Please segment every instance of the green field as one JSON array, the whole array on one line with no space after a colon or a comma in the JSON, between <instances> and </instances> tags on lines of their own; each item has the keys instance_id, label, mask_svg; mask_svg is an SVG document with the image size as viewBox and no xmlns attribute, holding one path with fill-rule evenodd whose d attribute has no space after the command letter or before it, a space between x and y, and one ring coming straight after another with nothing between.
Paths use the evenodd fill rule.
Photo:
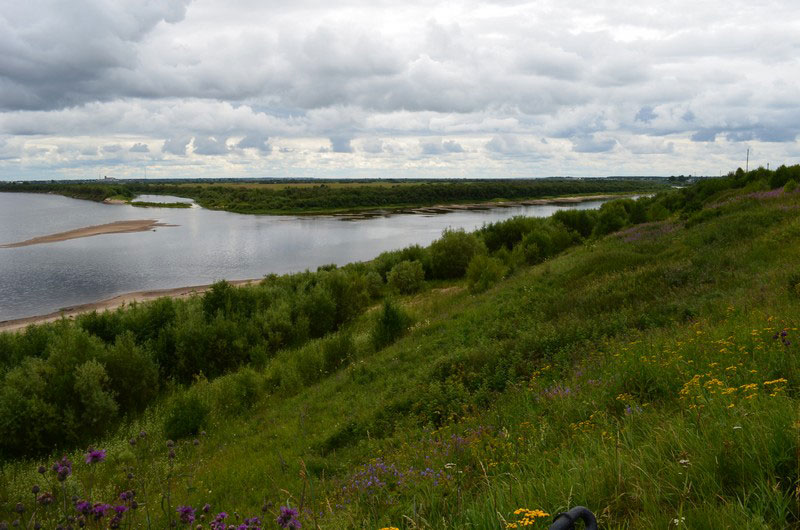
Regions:
<instances>
[{"instance_id":1,"label":"green field","mask_svg":"<svg viewBox=\"0 0 800 530\"><path fill-rule=\"evenodd\" d=\"M114 514L80 516L75 500L132 507L120 494L134 489L137 508L119 516L121 527L162 528L175 524L207 527L225 511L224 522L274 528L282 506L297 509L303 528L483 528L546 527L553 514L579 504L594 510L603 528L792 528L800 525L800 348L800 166L738 173L638 200L614 200L597 211L564 211L549 219L515 219L488 226L473 234L447 232L429 247L385 253L372 262L266 279L259 286L236 288L224 283L189 301L162 300L125 309L0 335L0 456L0 521L52 528L72 517L105 529ZM88 447L107 451L104 462L84 463ZM70 473L49 470L63 455L73 463Z\"/></svg>"}]
</instances>

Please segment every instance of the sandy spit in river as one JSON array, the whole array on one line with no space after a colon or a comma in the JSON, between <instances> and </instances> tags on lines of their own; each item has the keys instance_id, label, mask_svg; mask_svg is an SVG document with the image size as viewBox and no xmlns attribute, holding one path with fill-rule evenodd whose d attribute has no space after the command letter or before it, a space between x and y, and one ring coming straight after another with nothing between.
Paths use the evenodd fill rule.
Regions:
<instances>
[{"instance_id":1,"label":"sandy spit in river","mask_svg":"<svg viewBox=\"0 0 800 530\"><path fill-rule=\"evenodd\" d=\"M155 220L125 220L99 225L81 228L44 236L37 237L24 241L0 245L0 248L13 248L39 244L63 241L73 239L105 234L124 233L148 231L157 227L176 226L162 223Z\"/></svg>"}]
</instances>

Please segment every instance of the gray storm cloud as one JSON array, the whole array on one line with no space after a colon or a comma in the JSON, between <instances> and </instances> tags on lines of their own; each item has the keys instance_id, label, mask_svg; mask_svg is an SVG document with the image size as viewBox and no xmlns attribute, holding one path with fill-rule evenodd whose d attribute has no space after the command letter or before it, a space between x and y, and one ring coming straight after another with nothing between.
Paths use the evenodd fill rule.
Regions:
<instances>
[{"instance_id":1,"label":"gray storm cloud","mask_svg":"<svg viewBox=\"0 0 800 530\"><path fill-rule=\"evenodd\" d=\"M680 173L685 165L705 168L703 149L715 149L713 160L735 166L743 144L765 144L760 151L780 162L793 162L800 132L800 40L795 21L800 19L800 4L774 1L765 7L739 0L698 3L678 0L668 5L652 0L630 5L604 0L587 5L577 0L536 2L410 2L403 5L352 0L334 5L310 0L294 3L257 2L227 3L215 0L32 1L0 4L0 137L11 156L0 156L0 179L15 172L19 164L56 171L65 158L169 161L173 168L196 157L210 168L226 159L255 172L315 167L322 152L341 154L324 162L331 172L346 174L349 165L395 168L416 164L418 153L452 167L454 174L486 174L484 169L581 172L612 174L622 162L631 171ZM61 147L83 142L83 148L56 154ZM379 139L392 137L392 148Z\"/></svg>"}]
</instances>

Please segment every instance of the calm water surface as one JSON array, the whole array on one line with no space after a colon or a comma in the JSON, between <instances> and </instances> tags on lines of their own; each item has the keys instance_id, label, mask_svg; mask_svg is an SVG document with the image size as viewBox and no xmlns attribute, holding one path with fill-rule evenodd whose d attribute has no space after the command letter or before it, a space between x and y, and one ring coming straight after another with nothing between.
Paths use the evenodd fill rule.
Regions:
<instances>
[{"instance_id":1,"label":"calm water surface","mask_svg":"<svg viewBox=\"0 0 800 530\"><path fill-rule=\"evenodd\" d=\"M382 252L414 244L427 245L449 227L472 230L484 224L520 215L543 217L565 208L598 208L602 201L591 201L572 206L528 206L432 215L402 214L352 221L329 217L300 217L235 214L196 207L183 209L134 207L127 205L108 205L54 195L0 193L0 244L11 243L77 228L129 219L154 219L179 226L160 227L154 231L103 235L24 247L0 249L0 321L47 313L69 306L96 301L127 292L206 284L222 279L230 280L256 278L268 274L300 271L331 263L342 264L372 259ZM143 196L137 200L175 202L176 198Z\"/></svg>"}]
</instances>

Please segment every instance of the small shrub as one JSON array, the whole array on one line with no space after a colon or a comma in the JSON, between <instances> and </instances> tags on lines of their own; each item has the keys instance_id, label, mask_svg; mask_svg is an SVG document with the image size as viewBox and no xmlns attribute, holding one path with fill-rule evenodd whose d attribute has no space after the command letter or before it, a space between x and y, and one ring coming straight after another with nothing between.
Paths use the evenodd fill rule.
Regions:
<instances>
[{"instance_id":1,"label":"small shrub","mask_svg":"<svg viewBox=\"0 0 800 530\"><path fill-rule=\"evenodd\" d=\"M324 371L328 373L332 373L349 363L354 346L352 336L348 333L341 332L336 335L325 340L322 345L323 363Z\"/></svg>"},{"instance_id":2,"label":"small shrub","mask_svg":"<svg viewBox=\"0 0 800 530\"><path fill-rule=\"evenodd\" d=\"M797 188L797 183L794 179L790 179L792 180L787 181L783 189L784 193L789 193L794 192Z\"/></svg>"},{"instance_id":3,"label":"small shrub","mask_svg":"<svg viewBox=\"0 0 800 530\"><path fill-rule=\"evenodd\" d=\"M376 349L380 349L394 342L406 332L411 323L411 318L400 308L390 300L386 300L383 305L383 309L376 322L372 332L372 342Z\"/></svg>"},{"instance_id":4,"label":"small shrub","mask_svg":"<svg viewBox=\"0 0 800 530\"><path fill-rule=\"evenodd\" d=\"M181 395L176 398L168 409L164 425L164 434L169 439L177 439L186 437L197 434L203 426L209 413L208 407L202 402L198 396L193 395Z\"/></svg>"},{"instance_id":5,"label":"small shrub","mask_svg":"<svg viewBox=\"0 0 800 530\"><path fill-rule=\"evenodd\" d=\"M470 291L474 293L483 292L503 278L506 272L506 268L499 259L480 254L471 259L466 275Z\"/></svg>"},{"instance_id":6,"label":"small shrub","mask_svg":"<svg viewBox=\"0 0 800 530\"><path fill-rule=\"evenodd\" d=\"M241 412L249 409L260 399L264 391L264 378L257 372L248 366L237 372L220 377L212 383L214 391L214 404L216 409L227 412Z\"/></svg>"},{"instance_id":7,"label":"small shrub","mask_svg":"<svg viewBox=\"0 0 800 530\"><path fill-rule=\"evenodd\" d=\"M103 365L95 360L90 360L78 367L75 372L75 392L79 400L81 413L80 418L82 428L92 433L100 434L105 426L116 417L118 406L109 390L110 380Z\"/></svg>"},{"instance_id":8,"label":"small shrub","mask_svg":"<svg viewBox=\"0 0 800 530\"><path fill-rule=\"evenodd\" d=\"M365 279L367 291L369 295L372 299L376 299L381 297L383 293L384 284L381 276L378 272L374 271L370 271L365 275Z\"/></svg>"},{"instance_id":9,"label":"small shrub","mask_svg":"<svg viewBox=\"0 0 800 530\"><path fill-rule=\"evenodd\" d=\"M439 279L460 278L465 274L468 265L473 256L479 253L486 252L486 248L482 241L472 234L468 234L462 229L454 230L446 228L441 237L430 245L430 255L432 276Z\"/></svg>"},{"instance_id":10,"label":"small shrub","mask_svg":"<svg viewBox=\"0 0 800 530\"><path fill-rule=\"evenodd\" d=\"M417 292L424 286L424 272L422 264L417 261L403 261L392 268L387 277L389 287L396 292L403 294L409 294Z\"/></svg>"}]
</instances>

